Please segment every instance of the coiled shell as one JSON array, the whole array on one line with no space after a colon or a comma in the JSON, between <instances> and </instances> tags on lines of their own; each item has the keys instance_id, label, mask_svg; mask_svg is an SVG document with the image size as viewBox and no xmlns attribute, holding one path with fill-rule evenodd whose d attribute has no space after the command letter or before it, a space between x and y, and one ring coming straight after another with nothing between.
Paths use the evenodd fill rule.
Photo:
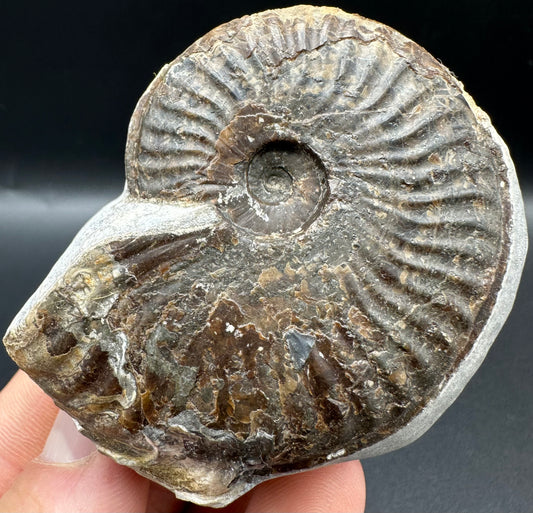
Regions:
<instances>
[{"instance_id":1,"label":"coiled shell","mask_svg":"<svg viewBox=\"0 0 533 513\"><path fill-rule=\"evenodd\" d=\"M5 340L11 354L80 424L107 454L176 491L177 496L205 504L224 505L264 479L342 458L377 454L404 445L421 434L455 398L483 358L512 304L525 254L523 212L512 165L506 149L486 118L447 69L415 44L384 25L334 9L301 6L238 19L213 30L160 72L137 106L131 122L126 153L127 190L123 196L91 221L14 323Z\"/></svg>"}]
</instances>

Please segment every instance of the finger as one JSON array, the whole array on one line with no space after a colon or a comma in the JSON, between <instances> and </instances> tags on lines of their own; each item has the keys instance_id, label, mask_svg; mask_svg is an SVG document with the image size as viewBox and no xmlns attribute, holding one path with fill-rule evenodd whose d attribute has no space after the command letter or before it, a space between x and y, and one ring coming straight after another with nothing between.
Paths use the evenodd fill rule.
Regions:
<instances>
[{"instance_id":1,"label":"finger","mask_svg":"<svg viewBox=\"0 0 533 513\"><path fill-rule=\"evenodd\" d=\"M257 513L272 511L280 511L297 513L302 512L310 513L315 512L325 513L330 512L347 512L356 513L364 511L365 503L365 482L362 467L359 461L352 461L323 467L310 471L296 474L268 481L260 485L250 493L251 497L246 511Z\"/></svg>"},{"instance_id":2,"label":"finger","mask_svg":"<svg viewBox=\"0 0 533 513\"><path fill-rule=\"evenodd\" d=\"M52 400L23 372L19 370L0 393L0 497L8 488L27 463L40 454L58 411Z\"/></svg>"},{"instance_id":3,"label":"finger","mask_svg":"<svg viewBox=\"0 0 533 513\"><path fill-rule=\"evenodd\" d=\"M97 450L94 443L79 432L72 418L65 411L59 411L44 447L38 458L41 462L56 463L70 463L81 459L89 455Z\"/></svg>"},{"instance_id":4,"label":"finger","mask_svg":"<svg viewBox=\"0 0 533 513\"><path fill-rule=\"evenodd\" d=\"M146 507L150 482L132 470L119 465L106 456L99 453L94 453L84 459L74 463L62 464L48 464L37 460L29 463L16 479L12 486L0 500L0 511L45 513L51 511L59 513L66 512L88 512L101 513L108 512L121 513L146 511Z\"/></svg>"},{"instance_id":5,"label":"finger","mask_svg":"<svg viewBox=\"0 0 533 513\"><path fill-rule=\"evenodd\" d=\"M153 482L150 485L146 511L150 513L177 513L183 510L184 506L183 502L176 499L174 493L159 485Z\"/></svg>"}]
</instances>

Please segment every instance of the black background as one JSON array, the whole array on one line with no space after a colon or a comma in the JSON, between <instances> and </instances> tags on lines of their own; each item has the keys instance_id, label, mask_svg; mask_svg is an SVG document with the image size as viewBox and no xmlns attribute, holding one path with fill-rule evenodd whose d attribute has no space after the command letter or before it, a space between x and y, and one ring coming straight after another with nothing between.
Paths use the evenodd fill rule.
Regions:
<instances>
[{"instance_id":1,"label":"black background","mask_svg":"<svg viewBox=\"0 0 533 513\"><path fill-rule=\"evenodd\" d=\"M79 228L98 208L121 192L123 180L123 152L129 118L137 100L157 71L205 32L230 19L264 9L292 5L284 2L143 1L95 1L90 2L40 1L3 2L0 6L0 327L2 333L20 307L38 285ZM364 462L368 489L367 512L508 512L533 511L533 378L532 363L533 263L528 261L514 310L483 365L456 402L427 434L406 449ZM509 146L524 193L529 220L533 220L533 145L531 125L533 118L533 3L515 1L391 1L340 1L334 5L386 23L422 45L456 74L481 108L486 111ZM0 387L6 383L16 368L1 348L0 353Z\"/></svg>"}]
</instances>

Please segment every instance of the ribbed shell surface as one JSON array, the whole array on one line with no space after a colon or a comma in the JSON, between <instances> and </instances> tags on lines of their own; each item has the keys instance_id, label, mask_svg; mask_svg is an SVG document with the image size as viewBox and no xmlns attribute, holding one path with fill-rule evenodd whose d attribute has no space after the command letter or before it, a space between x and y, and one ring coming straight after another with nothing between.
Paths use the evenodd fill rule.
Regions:
<instances>
[{"instance_id":1,"label":"ribbed shell surface","mask_svg":"<svg viewBox=\"0 0 533 513\"><path fill-rule=\"evenodd\" d=\"M512 278L501 301L510 261L521 267L526 246L512 254L511 230L521 233L516 180L504 144L454 76L419 46L384 25L334 9L302 6L248 16L216 28L162 69L139 102L131 121L126 152L126 195L84 233L115 229L106 220L120 210L116 228L139 211L138 226L88 246L28 309L27 317L5 341L10 353L80 424L106 453L177 492L178 496L205 504L224 505L264 479L358 454L379 453L399 446L414 435L380 446L411 427L418 437L456 396L480 362L504 319L492 320L495 305L512 302L519 278ZM168 216L174 211L181 216L175 224ZM430 410L433 417L415 425Z\"/></svg>"}]
</instances>

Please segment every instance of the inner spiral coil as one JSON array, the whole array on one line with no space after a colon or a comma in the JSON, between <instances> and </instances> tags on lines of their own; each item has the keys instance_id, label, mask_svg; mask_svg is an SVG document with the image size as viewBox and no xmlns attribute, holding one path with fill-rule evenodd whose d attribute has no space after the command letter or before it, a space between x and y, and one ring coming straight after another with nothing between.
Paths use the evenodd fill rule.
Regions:
<instances>
[{"instance_id":1,"label":"inner spiral coil","mask_svg":"<svg viewBox=\"0 0 533 513\"><path fill-rule=\"evenodd\" d=\"M255 153L247 164L245 174L246 188L242 188L240 194L234 195L227 205L228 217L238 226L246 227L251 231L264 234L296 231L306 227L316 218L327 197L328 188L325 168L319 158L306 146L293 141L284 140L268 143Z\"/></svg>"}]
</instances>

